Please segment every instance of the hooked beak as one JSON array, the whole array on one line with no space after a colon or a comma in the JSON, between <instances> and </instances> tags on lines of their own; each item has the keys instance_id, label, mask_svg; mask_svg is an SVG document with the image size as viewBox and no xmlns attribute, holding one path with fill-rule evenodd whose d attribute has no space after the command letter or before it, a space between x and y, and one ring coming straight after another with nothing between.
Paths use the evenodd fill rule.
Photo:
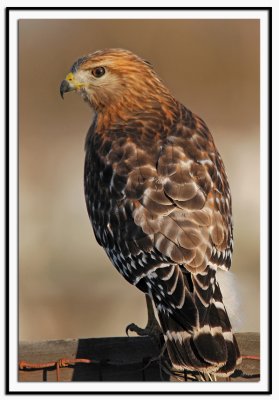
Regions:
<instances>
[{"instance_id":1,"label":"hooked beak","mask_svg":"<svg viewBox=\"0 0 279 400\"><path fill-rule=\"evenodd\" d=\"M74 89L66 79L64 79L61 84L60 87L60 94L62 98L63 100L64 98L64 93L68 92L72 90L74 90Z\"/></svg>"},{"instance_id":2,"label":"hooked beak","mask_svg":"<svg viewBox=\"0 0 279 400\"><path fill-rule=\"evenodd\" d=\"M69 73L66 77L61 83L60 88L60 94L63 100L64 96L64 93L69 92L75 90L79 88L84 85L79 83L76 81L73 73Z\"/></svg>"}]
</instances>

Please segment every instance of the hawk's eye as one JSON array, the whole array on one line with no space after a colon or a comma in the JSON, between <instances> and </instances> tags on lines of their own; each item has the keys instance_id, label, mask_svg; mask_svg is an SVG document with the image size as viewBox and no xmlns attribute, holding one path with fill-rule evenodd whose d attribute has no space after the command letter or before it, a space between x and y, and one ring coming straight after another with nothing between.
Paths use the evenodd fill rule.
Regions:
<instances>
[{"instance_id":1,"label":"hawk's eye","mask_svg":"<svg viewBox=\"0 0 279 400\"><path fill-rule=\"evenodd\" d=\"M104 75L105 73L105 68L103 67L97 67L92 70L92 74L97 78L98 78Z\"/></svg>"}]
</instances>

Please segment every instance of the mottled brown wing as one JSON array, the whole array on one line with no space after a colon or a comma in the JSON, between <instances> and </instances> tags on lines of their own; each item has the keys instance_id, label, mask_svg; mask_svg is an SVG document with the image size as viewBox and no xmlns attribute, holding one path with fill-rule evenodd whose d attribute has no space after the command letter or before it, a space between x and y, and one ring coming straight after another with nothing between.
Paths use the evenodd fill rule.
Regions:
<instances>
[{"instance_id":1,"label":"mottled brown wing","mask_svg":"<svg viewBox=\"0 0 279 400\"><path fill-rule=\"evenodd\" d=\"M156 165L142 165L129 174L126 189L127 197L132 197L140 177L145 183L145 188L141 197L137 200L133 214L135 222L152 240L156 249L174 263L183 264L191 272L200 272L206 269L209 261L222 267L229 268L230 264L232 245L231 203L229 188L222 161L217 151L206 125L196 117L194 127L190 128L179 122L172 134L168 136L162 144Z\"/></svg>"}]
</instances>

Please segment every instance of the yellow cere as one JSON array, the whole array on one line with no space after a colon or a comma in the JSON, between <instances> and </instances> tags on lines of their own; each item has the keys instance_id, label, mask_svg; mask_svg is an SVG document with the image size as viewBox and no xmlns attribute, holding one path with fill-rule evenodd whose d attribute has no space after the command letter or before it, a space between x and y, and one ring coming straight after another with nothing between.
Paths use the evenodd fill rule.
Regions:
<instances>
[{"instance_id":1,"label":"yellow cere","mask_svg":"<svg viewBox=\"0 0 279 400\"><path fill-rule=\"evenodd\" d=\"M65 79L72 84L75 88L79 88L85 86L85 84L81 82L78 82L75 78L74 74L71 72L69 73L68 73Z\"/></svg>"},{"instance_id":2,"label":"yellow cere","mask_svg":"<svg viewBox=\"0 0 279 400\"><path fill-rule=\"evenodd\" d=\"M67 73L66 79L65 77L66 80L71 82L72 81L74 80L74 76L72 72L71 71L68 75Z\"/></svg>"}]
</instances>

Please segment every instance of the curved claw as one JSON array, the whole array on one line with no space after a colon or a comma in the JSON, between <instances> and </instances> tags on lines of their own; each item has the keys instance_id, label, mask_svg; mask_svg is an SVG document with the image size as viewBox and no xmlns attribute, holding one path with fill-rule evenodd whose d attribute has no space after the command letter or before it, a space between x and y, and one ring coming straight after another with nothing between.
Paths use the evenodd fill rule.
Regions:
<instances>
[{"instance_id":1,"label":"curved claw","mask_svg":"<svg viewBox=\"0 0 279 400\"><path fill-rule=\"evenodd\" d=\"M129 331L133 332L137 332L137 328L139 328L133 323L132 323L128 325L127 326L125 330L127 336L129 337Z\"/></svg>"},{"instance_id":2,"label":"curved claw","mask_svg":"<svg viewBox=\"0 0 279 400\"><path fill-rule=\"evenodd\" d=\"M128 325L125 330L126 336L130 337L129 336L129 332L130 328L129 330L130 325Z\"/></svg>"}]
</instances>

